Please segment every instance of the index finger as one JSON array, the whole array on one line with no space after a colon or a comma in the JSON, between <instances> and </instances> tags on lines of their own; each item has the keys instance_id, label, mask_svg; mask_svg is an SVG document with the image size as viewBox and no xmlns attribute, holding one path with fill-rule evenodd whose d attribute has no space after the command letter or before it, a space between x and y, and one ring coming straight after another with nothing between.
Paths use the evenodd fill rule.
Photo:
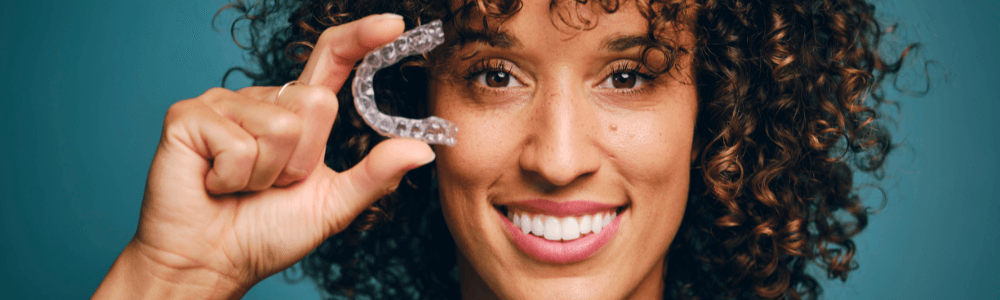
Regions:
<instances>
[{"instance_id":1,"label":"index finger","mask_svg":"<svg viewBox=\"0 0 1000 300\"><path fill-rule=\"evenodd\" d=\"M329 28L324 31L317 42L298 81L310 85L321 85L329 88L336 93L340 89L352 70L356 61L360 60L369 52L382 45L392 41L401 35L405 26L401 16L393 14L383 14L370 16L345 24Z\"/></svg>"}]
</instances>

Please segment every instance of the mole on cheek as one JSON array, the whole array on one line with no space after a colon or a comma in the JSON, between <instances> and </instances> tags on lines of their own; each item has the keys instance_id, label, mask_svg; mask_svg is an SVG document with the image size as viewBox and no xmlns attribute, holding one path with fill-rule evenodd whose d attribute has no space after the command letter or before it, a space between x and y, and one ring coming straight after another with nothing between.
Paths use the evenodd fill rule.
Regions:
<instances>
[{"instance_id":1,"label":"mole on cheek","mask_svg":"<svg viewBox=\"0 0 1000 300\"><path fill-rule=\"evenodd\" d=\"M609 127L610 130L613 131L617 131L617 125L615 124L611 124Z\"/></svg>"}]
</instances>

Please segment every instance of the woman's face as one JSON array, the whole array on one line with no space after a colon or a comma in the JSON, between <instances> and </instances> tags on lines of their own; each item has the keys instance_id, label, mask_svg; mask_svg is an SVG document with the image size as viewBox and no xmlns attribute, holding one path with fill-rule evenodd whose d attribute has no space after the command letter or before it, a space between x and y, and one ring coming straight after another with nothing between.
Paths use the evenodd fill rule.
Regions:
<instances>
[{"instance_id":1,"label":"woman's face","mask_svg":"<svg viewBox=\"0 0 1000 300\"><path fill-rule=\"evenodd\" d=\"M688 56L681 56L673 72L654 77L639 63L648 23L631 2L623 2L618 12L607 15L598 6L583 14L598 23L594 29L580 31L567 27L549 12L549 1L526 1L521 11L500 27L500 34L471 38L460 50L444 60L431 85L431 113L454 122L460 127L456 147L436 146L440 193L444 216L458 246L459 271L464 296L478 299L494 294L503 298L613 299L662 293L665 255L681 221L687 198L697 104L696 90L691 79ZM683 43L691 38L677 37Z\"/></svg>"}]
</instances>

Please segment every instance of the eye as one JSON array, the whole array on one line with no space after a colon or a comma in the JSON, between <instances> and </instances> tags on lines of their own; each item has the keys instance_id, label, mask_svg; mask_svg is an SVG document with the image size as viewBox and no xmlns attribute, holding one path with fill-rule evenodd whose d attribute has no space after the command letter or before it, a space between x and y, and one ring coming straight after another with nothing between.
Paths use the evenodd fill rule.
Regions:
<instances>
[{"instance_id":1,"label":"eye","mask_svg":"<svg viewBox=\"0 0 1000 300\"><path fill-rule=\"evenodd\" d=\"M519 87L523 85L509 73L505 71L491 70L480 72L475 78L480 85L492 88Z\"/></svg>"},{"instance_id":2,"label":"eye","mask_svg":"<svg viewBox=\"0 0 1000 300\"><path fill-rule=\"evenodd\" d=\"M615 72L606 78L599 86L600 88L617 89L634 89L639 88L645 85L647 79L635 72Z\"/></svg>"}]
</instances>

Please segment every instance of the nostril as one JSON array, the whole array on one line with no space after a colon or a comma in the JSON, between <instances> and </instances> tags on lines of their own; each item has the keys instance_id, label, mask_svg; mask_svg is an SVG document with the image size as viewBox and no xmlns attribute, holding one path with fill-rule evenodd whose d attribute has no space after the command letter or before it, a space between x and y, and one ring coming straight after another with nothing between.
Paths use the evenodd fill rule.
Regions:
<instances>
[{"instance_id":1,"label":"nostril","mask_svg":"<svg viewBox=\"0 0 1000 300\"><path fill-rule=\"evenodd\" d=\"M538 190L545 191L551 191L563 187L572 185L576 182L584 180L591 177L594 173L593 171L585 171L562 168L555 168L551 169L543 169L537 172L533 172L529 171L525 176Z\"/></svg>"},{"instance_id":2,"label":"nostril","mask_svg":"<svg viewBox=\"0 0 1000 300\"><path fill-rule=\"evenodd\" d=\"M601 152L599 147L593 143L587 142L586 138L567 138L559 136L540 136L527 145L520 157L520 166L526 173L530 173L529 178L541 188L548 189L570 185L576 181L590 176L596 173L601 167Z\"/></svg>"}]
</instances>

